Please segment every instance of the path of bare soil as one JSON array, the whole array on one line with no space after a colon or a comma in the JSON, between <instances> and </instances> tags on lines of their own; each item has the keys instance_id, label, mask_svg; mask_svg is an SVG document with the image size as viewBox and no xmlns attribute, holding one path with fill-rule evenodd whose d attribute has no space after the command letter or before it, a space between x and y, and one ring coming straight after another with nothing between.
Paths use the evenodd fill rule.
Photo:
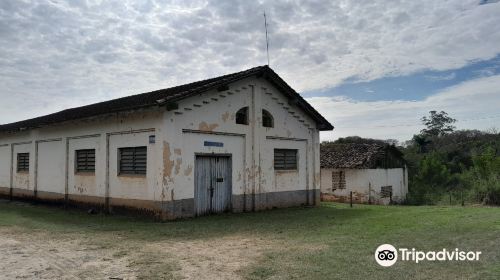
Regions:
<instances>
[{"instance_id":1,"label":"path of bare soil","mask_svg":"<svg viewBox=\"0 0 500 280\"><path fill-rule=\"evenodd\" d=\"M167 279L241 279L241 270L253 263L267 250L278 245L262 239L232 235L206 240L180 241L157 241L153 242L122 240L117 237L110 241L107 236L105 241L96 237L97 242L92 242L92 237L81 234L73 234L66 236L53 236L46 232L25 232L25 229L0 228L0 279L105 279L148 279L152 278Z\"/></svg>"}]
</instances>

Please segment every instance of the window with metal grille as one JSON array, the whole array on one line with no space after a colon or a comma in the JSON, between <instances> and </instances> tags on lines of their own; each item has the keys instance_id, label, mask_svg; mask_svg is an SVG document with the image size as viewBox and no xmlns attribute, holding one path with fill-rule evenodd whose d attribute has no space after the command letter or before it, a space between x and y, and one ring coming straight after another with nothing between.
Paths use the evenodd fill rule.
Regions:
<instances>
[{"instance_id":1,"label":"window with metal grille","mask_svg":"<svg viewBox=\"0 0 500 280\"><path fill-rule=\"evenodd\" d=\"M382 186L381 189L381 191L380 195L382 198L391 197L392 197L392 186Z\"/></svg>"},{"instance_id":2,"label":"window with metal grille","mask_svg":"<svg viewBox=\"0 0 500 280\"><path fill-rule=\"evenodd\" d=\"M295 149L274 149L274 169L277 170L297 170L297 150Z\"/></svg>"},{"instance_id":3,"label":"window with metal grille","mask_svg":"<svg viewBox=\"0 0 500 280\"><path fill-rule=\"evenodd\" d=\"M18 153L17 156L17 172L28 172L29 170L29 153Z\"/></svg>"},{"instance_id":4,"label":"window with metal grille","mask_svg":"<svg viewBox=\"0 0 500 280\"><path fill-rule=\"evenodd\" d=\"M90 173L94 173L95 171L95 149L84 149L80 150L76 150L75 161L75 170L77 173L81 172Z\"/></svg>"},{"instance_id":5,"label":"window with metal grille","mask_svg":"<svg viewBox=\"0 0 500 280\"><path fill-rule=\"evenodd\" d=\"M336 170L332 171L332 190L341 189L345 189L346 187L345 176L345 172L343 171L339 171Z\"/></svg>"},{"instance_id":6,"label":"window with metal grille","mask_svg":"<svg viewBox=\"0 0 500 280\"><path fill-rule=\"evenodd\" d=\"M264 109L262 109L262 123L263 127L270 127L268 128L274 127L274 124L273 117L270 112Z\"/></svg>"},{"instance_id":7,"label":"window with metal grille","mask_svg":"<svg viewBox=\"0 0 500 280\"><path fill-rule=\"evenodd\" d=\"M249 111L249 107L244 107L240 109L236 112L236 124L241 124L248 125L249 121L248 123L249 116L248 118Z\"/></svg>"},{"instance_id":8,"label":"window with metal grille","mask_svg":"<svg viewBox=\"0 0 500 280\"><path fill-rule=\"evenodd\" d=\"M147 166L147 146L142 146L140 147L135 147L119 148L119 174L145 175Z\"/></svg>"}]
</instances>

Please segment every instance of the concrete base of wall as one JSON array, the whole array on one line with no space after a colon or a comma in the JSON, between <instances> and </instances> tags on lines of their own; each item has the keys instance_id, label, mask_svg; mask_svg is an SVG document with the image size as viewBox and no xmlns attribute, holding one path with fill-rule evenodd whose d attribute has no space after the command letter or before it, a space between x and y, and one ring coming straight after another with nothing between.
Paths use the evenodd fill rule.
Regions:
<instances>
[{"instance_id":1,"label":"concrete base of wall","mask_svg":"<svg viewBox=\"0 0 500 280\"><path fill-rule=\"evenodd\" d=\"M161 207L163 211L163 215L164 215L163 219L189 218L194 216L194 199L180 199L182 200L168 201L161 202Z\"/></svg>"},{"instance_id":2,"label":"concrete base of wall","mask_svg":"<svg viewBox=\"0 0 500 280\"><path fill-rule=\"evenodd\" d=\"M232 208L233 212L255 211L276 208L283 208L295 206L318 205L320 194L319 190L299 190L295 191L272 192L252 195L232 195Z\"/></svg>"},{"instance_id":3,"label":"concrete base of wall","mask_svg":"<svg viewBox=\"0 0 500 280\"><path fill-rule=\"evenodd\" d=\"M4 188L0 187L0 197L10 199L32 201L48 204L57 205L64 205L69 207L88 210L93 209L97 211L121 214L127 214L151 216L161 220L172 220L172 219L193 217L195 205L194 199L184 199L172 201L155 201L119 198L108 198L108 207L106 207L106 198L101 197L73 194L65 195L57 193L38 191L36 193L32 190ZM232 195L232 212L245 212L256 211L275 208L283 208L295 206L317 205L320 194L319 190L300 190L296 191L274 192L252 195Z\"/></svg>"},{"instance_id":4,"label":"concrete base of wall","mask_svg":"<svg viewBox=\"0 0 500 280\"><path fill-rule=\"evenodd\" d=\"M193 217L194 209L194 199L184 199L172 201L156 201L132 199L116 198L109 198L109 213L126 214L137 214L149 216L153 216L157 219L162 220L171 220L179 218L184 218Z\"/></svg>"},{"instance_id":5,"label":"concrete base of wall","mask_svg":"<svg viewBox=\"0 0 500 280\"><path fill-rule=\"evenodd\" d=\"M34 194L33 190L21 189L14 189L16 188L12 189L12 196L13 198L24 199L32 199L35 197Z\"/></svg>"},{"instance_id":6,"label":"concrete base of wall","mask_svg":"<svg viewBox=\"0 0 500 280\"><path fill-rule=\"evenodd\" d=\"M52 192L38 191L37 190L35 199L38 201L38 200L49 203L50 204L60 204L58 205L64 204L65 198L64 194L56 193Z\"/></svg>"},{"instance_id":7,"label":"concrete base of wall","mask_svg":"<svg viewBox=\"0 0 500 280\"><path fill-rule=\"evenodd\" d=\"M9 198L10 196L10 188L6 187L0 187L0 197L5 198Z\"/></svg>"},{"instance_id":8,"label":"concrete base of wall","mask_svg":"<svg viewBox=\"0 0 500 280\"><path fill-rule=\"evenodd\" d=\"M380 205L399 204L403 202L400 198L396 197L393 198L392 203L390 198L369 197L368 195L363 193L353 192L353 203L358 204L371 204ZM321 193L321 201L339 202L344 203L350 203L350 196L336 195L328 193Z\"/></svg>"},{"instance_id":9,"label":"concrete base of wall","mask_svg":"<svg viewBox=\"0 0 500 280\"><path fill-rule=\"evenodd\" d=\"M104 197L100 197L83 195L72 194L68 194L67 197L67 205L69 205L75 208L87 210L90 209L94 209L98 211L104 211L105 202L105 198Z\"/></svg>"}]
</instances>

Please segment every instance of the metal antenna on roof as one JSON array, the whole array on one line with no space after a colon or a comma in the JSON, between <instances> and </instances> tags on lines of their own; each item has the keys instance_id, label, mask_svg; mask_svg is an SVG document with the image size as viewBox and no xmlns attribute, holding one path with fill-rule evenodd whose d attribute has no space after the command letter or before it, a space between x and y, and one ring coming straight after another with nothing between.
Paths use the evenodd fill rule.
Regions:
<instances>
[{"instance_id":1,"label":"metal antenna on roof","mask_svg":"<svg viewBox=\"0 0 500 280\"><path fill-rule=\"evenodd\" d=\"M267 57L267 61L268 67L270 63L269 60L269 45L268 34L268 30L267 19L265 11L264 12L265 29L266 41L266 47Z\"/></svg>"}]
</instances>

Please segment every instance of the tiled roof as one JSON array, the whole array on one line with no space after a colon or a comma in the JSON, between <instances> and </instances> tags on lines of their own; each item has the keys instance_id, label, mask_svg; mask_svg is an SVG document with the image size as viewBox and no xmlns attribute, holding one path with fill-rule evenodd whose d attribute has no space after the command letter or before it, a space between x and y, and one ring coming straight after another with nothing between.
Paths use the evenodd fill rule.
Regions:
<instances>
[{"instance_id":1,"label":"tiled roof","mask_svg":"<svg viewBox=\"0 0 500 280\"><path fill-rule=\"evenodd\" d=\"M334 144L322 145L320 153L320 162L321 168L352 168L356 169L369 168L373 168L380 167L377 165L388 165L387 160L389 151L398 160L389 162L389 165L399 164L399 162L403 163L402 154L393 146L378 144L371 144L349 143L347 144Z\"/></svg>"},{"instance_id":2,"label":"tiled roof","mask_svg":"<svg viewBox=\"0 0 500 280\"><path fill-rule=\"evenodd\" d=\"M0 125L0 132L13 132L21 130L30 129L57 123L85 118L111 113L142 108L157 105L161 105L178 101L203 92L225 86L233 82L252 76L262 77L268 80L279 89L283 91L292 100L310 116L316 121L317 125L320 130L332 130L333 126L272 70L267 66L258 66L244 71L178 86L111 100L84 106L68 109L51 114L35 118L7 124Z\"/></svg>"}]
</instances>

